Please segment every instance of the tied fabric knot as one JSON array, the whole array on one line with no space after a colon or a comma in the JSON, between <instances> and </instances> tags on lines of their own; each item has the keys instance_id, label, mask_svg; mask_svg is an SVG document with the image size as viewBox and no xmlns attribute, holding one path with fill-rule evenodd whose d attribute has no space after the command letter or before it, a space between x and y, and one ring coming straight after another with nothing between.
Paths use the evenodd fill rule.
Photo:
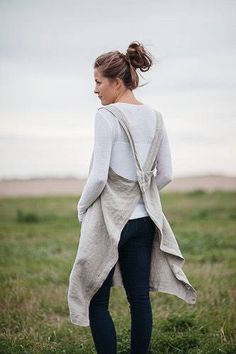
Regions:
<instances>
[{"instance_id":1,"label":"tied fabric knot","mask_svg":"<svg viewBox=\"0 0 236 354\"><path fill-rule=\"evenodd\" d=\"M156 173L156 168L153 168L155 169L149 171L137 170L138 180L139 185L142 192L146 192L145 191L150 184L151 179L152 175L155 175Z\"/></svg>"}]
</instances>

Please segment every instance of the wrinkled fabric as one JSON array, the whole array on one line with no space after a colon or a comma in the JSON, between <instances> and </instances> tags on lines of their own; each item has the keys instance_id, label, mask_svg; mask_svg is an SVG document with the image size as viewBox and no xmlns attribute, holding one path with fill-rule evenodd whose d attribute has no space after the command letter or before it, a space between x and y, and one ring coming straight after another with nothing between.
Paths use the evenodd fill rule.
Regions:
<instances>
[{"instance_id":1,"label":"wrinkled fabric","mask_svg":"<svg viewBox=\"0 0 236 354\"><path fill-rule=\"evenodd\" d=\"M164 214L155 178L156 170L156 158L162 136L163 119L160 113L156 110L156 131L143 168L139 162L135 145L127 119L121 111L113 104L98 109L106 109L116 116L126 133L130 142L136 165L138 180L133 181L118 175L109 167L107 182L101 194L87 210L84 216L81 226L79 243L74 263L69 277L68 304L71 322L76 325L83 326L89 326L89 305L93 296L102 285L114 265L115 269L112 281L112 286L124 286L119 264L118 245L121 233L141 196L149 215L156 225L152 250L149 286L149 291L157 291L172 294L190 304L195 304L197 295L196 291L190 283L182 269L185 260L180 250L174 234Z\"/></svg>"}]
</instances>

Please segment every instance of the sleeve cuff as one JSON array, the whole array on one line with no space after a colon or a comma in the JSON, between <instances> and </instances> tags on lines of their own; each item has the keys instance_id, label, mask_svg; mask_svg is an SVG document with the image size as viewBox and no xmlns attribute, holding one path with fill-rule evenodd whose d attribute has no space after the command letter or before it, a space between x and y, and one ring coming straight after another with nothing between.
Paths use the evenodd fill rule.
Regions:
<instances>
[{"instance_id":1,"label":"sleeve cuff","mask_svg":"<svg viewBox=\"0 0 236 354\"><path fill-rule=\"evenodd\" d=\"M86 213L87 212L82 212L78 211L78 219L81 224L82 222L84 217Z\"/></svg>"}]
</instances>

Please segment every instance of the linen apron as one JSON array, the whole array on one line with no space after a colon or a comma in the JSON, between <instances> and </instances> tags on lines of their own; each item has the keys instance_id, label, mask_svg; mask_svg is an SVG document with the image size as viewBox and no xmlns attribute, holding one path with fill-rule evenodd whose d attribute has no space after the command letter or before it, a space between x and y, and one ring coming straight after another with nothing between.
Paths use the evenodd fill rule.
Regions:
<instances>
[{"instance_id":1,"label":"linen apron","mask_svg":"<svg viewBox=\"0 0 236 354\"><path fill-rule=\"evenodd\" d=\"M161 114L156 110L156 127L154 137L145 162L143 168L140 164L135 145L128 122L125 116L115 105L110 104L98 109L107 109L116 117L126 133L130 143L135 161L138 179L137 181L130 180L119 175L110 167L106 184L101 194L90 206L85 213L81 226L79 243L74 263L70 275L68 292L67 296L71 322L76 325L83 326L89 326L89 305L93 296L102 285L115 264L115 269L112 281L112 286L124 286L119 263L118 245L122 230L129 219L138 201L142 197L148 214L155 224L155 231L152 249L149 285L149 291L157 291L172 294L190 304L195 304L197 295L196 291L190 283L182 269L185 260L180 250L174 234L163 212L155 176L156 172L157 155L163 132L163 122Z\"/></svg>"}]
</instances>

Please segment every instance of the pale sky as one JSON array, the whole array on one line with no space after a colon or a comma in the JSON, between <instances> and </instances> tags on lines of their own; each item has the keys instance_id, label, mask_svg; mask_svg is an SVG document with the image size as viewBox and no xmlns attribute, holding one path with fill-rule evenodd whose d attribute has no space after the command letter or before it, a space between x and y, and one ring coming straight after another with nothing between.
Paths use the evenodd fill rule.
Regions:
<instances>
[{"instance_id":1,"label":"pale sky","mask_svg":"<svg viewBox=\"0 0 236 354\"><path fill-rule=\"evenodd\" d=\"M94 92L93 64L98 55L111 50L119 50L124 53L132 40L140 41L156 59L156 63L149 72L143 73L145 80L141 79L140 84L148 81L147 85L134 91L136 97L162 113L170 140L174 177L210 174L236 175L235 143L236 121L235 93L236 83L235 65L236 59L235 32L236 0L178 0L147 0L144 5L142 0L113 2L106 0L95 1L65 0L52 1L20 0L0 0L0 157L1 163L0 178L59 177L86 177L93 148L94 128L94 117L101 104Z\"/></svg>"}]
</instances>

